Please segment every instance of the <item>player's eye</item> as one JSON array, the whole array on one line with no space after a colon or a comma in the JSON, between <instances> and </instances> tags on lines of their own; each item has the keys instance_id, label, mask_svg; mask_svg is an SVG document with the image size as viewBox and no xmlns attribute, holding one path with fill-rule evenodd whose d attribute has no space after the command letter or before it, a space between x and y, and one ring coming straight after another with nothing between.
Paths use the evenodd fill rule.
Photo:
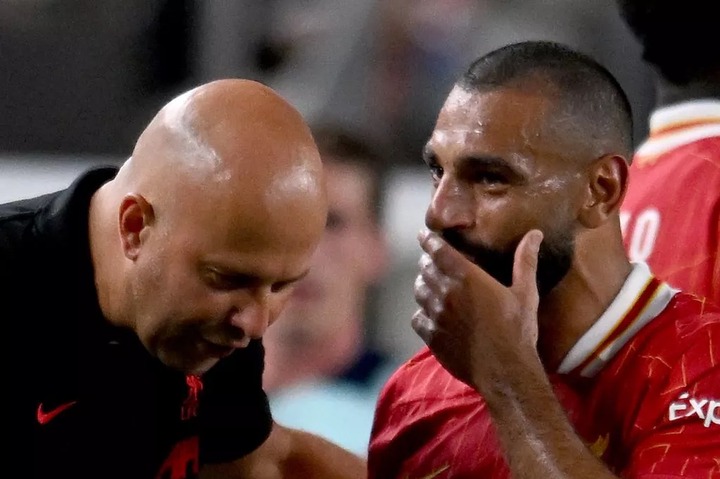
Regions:
<instances>
[{"instance_id":1,"label":"player's eye","mask_svg":"<svg viewBox=\"0 0 720 479\"><path fill-rule=\"evenodd\" d=\"M438 182L440 181L442 177L444 172L443 168L438 165L434 163L432 163L428 165L433 181L437 183Z\"/></svg>"},{"instance_id":2,"label":"player's eye","mask_svg":"<svg viewBox=\"0 0 720 479\"><path fill-rule=\"evenodd\" d=\"M494 187L507 185L509 182L508 178L504 175L498 172L488 171L484 171L480 172L476 172L472 177L472 181L487 186Z\"/></svg>"}]
</instances>

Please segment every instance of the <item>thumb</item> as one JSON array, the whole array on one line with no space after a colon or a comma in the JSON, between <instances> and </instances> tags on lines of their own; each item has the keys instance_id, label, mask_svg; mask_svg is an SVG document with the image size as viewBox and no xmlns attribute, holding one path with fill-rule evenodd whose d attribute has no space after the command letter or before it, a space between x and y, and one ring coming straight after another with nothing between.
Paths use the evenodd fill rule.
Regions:
<instances>
[{"instance_id":1,"label":"thumb","mask_svg":"<svg viewBox=\"0 0 720 479\"><path fill-rule=\"evenodd\" d=\"M543 238L543 233L538 230L530 230L521 240L516 249L514 257L512 289L524 297L536 303L538 301L537 275L539 248Z\"/></svg>"}]
</instances>

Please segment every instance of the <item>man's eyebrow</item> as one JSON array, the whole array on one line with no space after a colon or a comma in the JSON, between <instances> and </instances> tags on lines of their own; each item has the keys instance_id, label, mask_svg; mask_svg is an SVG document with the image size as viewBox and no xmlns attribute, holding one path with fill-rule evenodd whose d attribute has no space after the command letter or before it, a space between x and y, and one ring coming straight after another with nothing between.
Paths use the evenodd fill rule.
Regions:
<instances>
[{"instance_id":1,"label":"man's eyebrow","mask_svg":"<svg viewBox=\"0 0 720 479\"><path fill-rule=\"evenodd\" d=\"M502 157L493 155L478 153L473 153L462 157L457 162L456 169L463 171L475 171L486 170L502 172L517 181L523 181L528 178L526 173L516 165Z\"/></svg>"},{"instance_id":2,"label":"man's eyebrow","mask_svg":"<svg viewBox=\"0 0 720 479\"><path fill-rule=\"evenodd\" d=\"M507 168L514 170L512 166L508 161L501 157L492 155L482 154L470 154L460 158L458 161L460 167L475 167L498 168Z\"/></svg>"},{"instance_id":3,"label":"man's eyebrow","mask_svg":"<svg viewBox=\"0 0 720 479\"><path fill-rule=\"evenodd\" d=\"M518 179L526 177L523 171L506 159L500 156L478 152L464 155L457 160L456 168L462 170L484 169L503 170ZM434 165L438 163L438 156L429 143L423 147L422 154L423 161L430 166Z\"/></svg>"},{"instance_id":4,"label":"man's eyebrow","mask_svg":"<svg viewBox=\"0 0 720 479\"><path fill-rule=\"evenodd\" d=\"M461 157L457 162L463 166L474 167L481 167L508 168L513 169L509 162L503 158L499 156L480 153L473 153ZM437 155L429 143L422 148L422 157L425 163L431 164L437 162Z\"/></svg>"}]
</instances>

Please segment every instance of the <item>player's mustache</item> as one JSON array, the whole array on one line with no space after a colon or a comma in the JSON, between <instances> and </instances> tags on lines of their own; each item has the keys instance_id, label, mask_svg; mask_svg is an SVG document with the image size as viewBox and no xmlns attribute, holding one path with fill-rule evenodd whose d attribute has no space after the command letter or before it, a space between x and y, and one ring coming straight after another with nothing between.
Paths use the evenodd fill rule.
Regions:
<instances>
[{"instance_id":1,"label":"player's mustache","mask_svg":"<svg viewBox=\"0 0 720 479\"><path fill-rule=\"evenodd\" d=\"M494 257L498 259L502 258L506 256L505 252L494 249L482 244L478 244L467 240L458 230L445 230L440 233L440 236L455 249L461 253L472 258L474 262L486 260L489 257Z\"/></svg>"},{"instance_id":2,"label":"player's mustache","mask_svg":"<svg viewBox=\"0 0 720 479\"><path fill-rule=\"evenodd\" d=\"M444 230L440 234L443 239L456 250L470 258L472 262L479 266L494 277L503 284L511 283L514 249L509 252L495 249L485 245L469 241L462 233L456 230Z\"/></svg>"}]
</instances>

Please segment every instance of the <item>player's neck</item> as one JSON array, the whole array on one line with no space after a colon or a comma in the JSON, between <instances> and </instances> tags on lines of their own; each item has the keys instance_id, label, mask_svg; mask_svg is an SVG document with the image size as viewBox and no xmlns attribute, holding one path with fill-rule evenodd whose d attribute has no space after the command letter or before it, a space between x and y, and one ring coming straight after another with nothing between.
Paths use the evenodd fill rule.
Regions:
<instances>
[{"instance_id":1,"label":"player's neck","mask_svg":"<svg viewBox=\"0 0 720 479\"><path fill-rule=\"evenodd\" d=\"M556 371L559 365L569 351L586 331L594 324L617 296L632 268L626 257L621 243L617 243L608 254L606 248L597 250L590 254L578 253L581 257L575 260L570 272L555 289L542 299L538 313L539 331L538 351L547 371Z\"/></svg>"},{"instance_id":2,"label":"player's neck","mask_svg":"<svg viewBox=\"0 0 720 479\"><path fill-rule=\"evenodd\" d=\"M90 207L89 218L89 232L91 255L93 266L94 278L100 309L105 317L114 324L118 324L120 315L114 306L117 299L118 280L114 276L116 272L120 270L119 265L112 264L116 258L112 253L113 245L112 225L108 223L108 218L113 218L107 211L112 193L112 182L109 182L98 190L93 196Z\"/></svg>"},{"instance_id":3,"label":"player's neck","mask_svg":"<svg viewBox=\"0 0 720 479\"><path fill-rule=\"evenodd\" d=\"M711 78L694 81L682 86L678 86L670 83L663 80L659 80L657 86L657 99L656 103L658 107L665 106L696 99L705 99L709 98L720 99L720 74L717 78Z\"/></svg>"}]
</instances>

